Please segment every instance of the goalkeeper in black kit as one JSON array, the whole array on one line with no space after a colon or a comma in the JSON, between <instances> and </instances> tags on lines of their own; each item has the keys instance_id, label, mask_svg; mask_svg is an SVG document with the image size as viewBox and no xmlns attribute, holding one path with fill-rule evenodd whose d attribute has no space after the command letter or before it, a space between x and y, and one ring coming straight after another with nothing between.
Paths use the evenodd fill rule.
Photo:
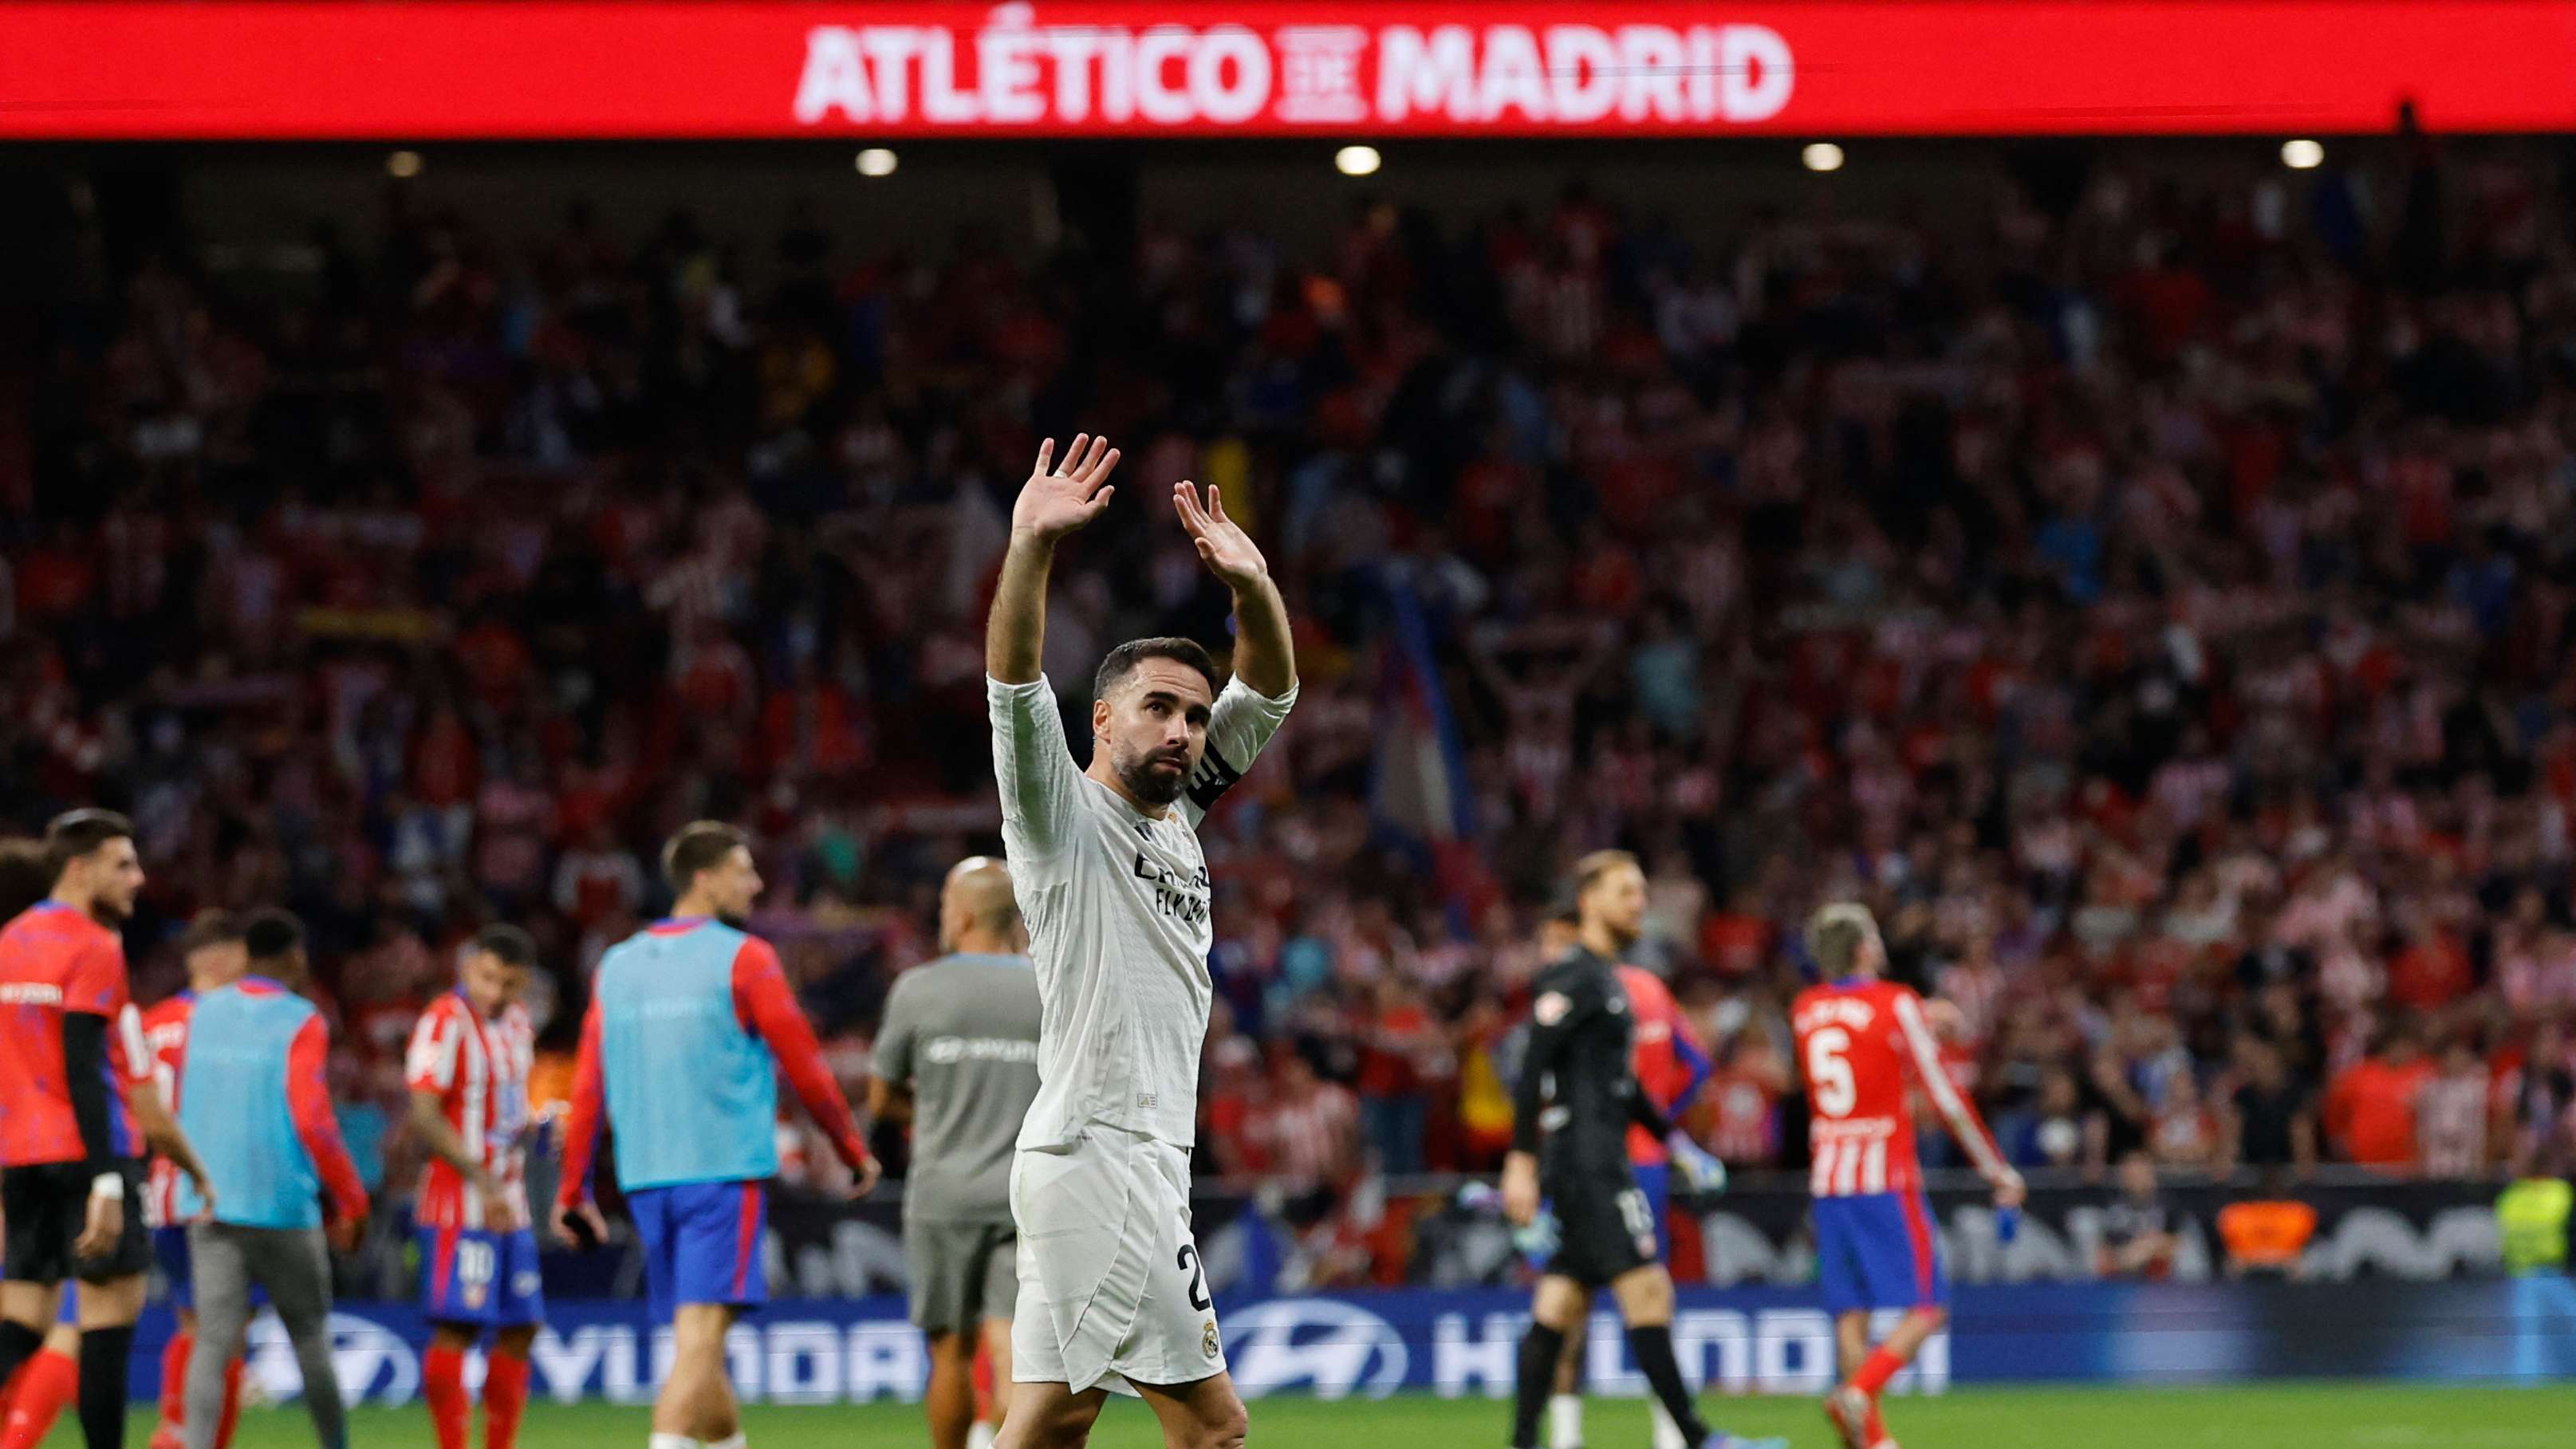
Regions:
<instances>
[{"instance_id":1,"label":"goalkeeper in black kit","mask_svg":"<svg viewBox=\"0 0 2576 1449\"><path fill-rule=\"evenodd\" d=\"M1567 1334L1587 1312L1592 1292L1607 1286L1617 1300L1635 1364L1687 1443L1705 1449L1788 1449L1784 1439L1749 1440L1710 1429L1698 1413L1675 1356L1670 1329L1676 1294L1661 1259L1651 1210L1632 1173L1625 1144L1632 1121L1660 1137L1672 1135L1671 1126L1638 1085L1631 1062L1632 1013L1616 965L1639 935L1645 903L1644 872L1627 852L1604 850L1577 865L1578 940L1574 948L1537 977L1527 1052L1515 1097L1515 1144L1506 1160L1501 1191L1506 1218L1525 1226L1552 1212L1559 1240L1535 1290L1532 1325L1520 1349L1512 1449L1537 1449L1539 1425ZM1709 1159L1693 1143L1675 1138L1675 1167L1686 1176Z\"/></svg>"}]
</instances>

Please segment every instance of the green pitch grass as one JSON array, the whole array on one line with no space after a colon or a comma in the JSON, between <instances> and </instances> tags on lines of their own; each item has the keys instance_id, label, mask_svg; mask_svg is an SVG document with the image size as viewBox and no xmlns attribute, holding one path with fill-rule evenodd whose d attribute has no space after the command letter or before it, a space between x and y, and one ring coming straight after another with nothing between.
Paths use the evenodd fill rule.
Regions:
<instances>
[{"instance_id":1,"label":"green pitch grass","mask_svg":"<svg viewBox=\"0 0 2576 1449\"><path fill-rule=\"evenodd\" d=\"M1892 1399L1888 1425L1908 1449L2382 1449L2564 1449L2576 1420L2576 1388L2428 1388L2336 1383L2238 1389L1961 1391L1940 1399ZM1295 1449L1492 1449L1504 1444L1508 1409L1493 1401L1401 1397L1384 1401L1261 1400L1251 1405L1253 1445ZM927 1443L917 1408L880 1404L864 1408L753 1409L745 1422L755 1449L907 1449ZM521 1449L642 1449L649 1419L641 1408L531 1406ZM1703 1404L1718 1424L1742 1434L1787 1436L1796 1449L1840 1449L1815 1404L1795 1400L1708 1398ZM432 1443L424 1410L358 1410L351 1439L357 1449L407 1449ZM1644 1449L1649 1437L1643 1401L1594 1401L1586 1411L1591 1449ZM305 1449L314 1442L301 1412L289 1409L246 1412L236 1449ZM1113 1399L1092 1439L1093 1449L1160 1449L1150 1414L1138 1403ZM77 1432L67 1422L47 1441L46 1449L75 1449ZM150 1424L141 1419L129 1442L140 1449Z\"/></svg>"}]
</instances>

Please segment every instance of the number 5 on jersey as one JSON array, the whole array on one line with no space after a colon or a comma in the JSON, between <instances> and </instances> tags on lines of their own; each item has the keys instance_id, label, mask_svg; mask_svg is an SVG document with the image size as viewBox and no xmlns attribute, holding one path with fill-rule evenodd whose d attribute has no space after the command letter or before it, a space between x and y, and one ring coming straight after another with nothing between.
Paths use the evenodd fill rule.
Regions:
<instances>
[{"instance_id":1,"label":"number 5 on jersey","mask_svg":"<svg viewBox=\"0 0 2576 1449\"><path fill-rule=\"evenodd\" d=\"M1839 1026L1817 1028L1809 1037L1806 1066L1815 1113L1834 1120L1847 1116L1856 1105L1858 1095L1853 1071L1845 1056L1851 1044L1849 1033Z\"/></svg>"}]
</instances>

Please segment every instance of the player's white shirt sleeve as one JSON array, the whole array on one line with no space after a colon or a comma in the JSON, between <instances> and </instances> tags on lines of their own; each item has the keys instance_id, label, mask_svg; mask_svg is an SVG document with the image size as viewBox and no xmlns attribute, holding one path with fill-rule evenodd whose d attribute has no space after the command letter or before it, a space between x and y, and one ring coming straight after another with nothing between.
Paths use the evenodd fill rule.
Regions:
<instances>
[{"instance_id":1,"label":"player's white shirt sleeve","mask_svg":"<svg viewBox=\"0 0 2576 1449\"><path fill-rule=\"evenodd\" d=\"M1007 854L1015 861L1042 859L1057 854L1072 836L1079 810L1078 794L1083 776L1071 758L1055 693L1043 673L1036 681L1013 685L987 677L988 710L993 736L993 752Z\"/></svg>"},{"instance_id":2,"label":"player's white shirt sleeve","mask_svg":"<svg viewBox=\"0 0 2576 1449\"><path fill-rule=\"evenodd\" d=\"M1195 829L1227 790L1248 771L1296 704L1299 690L1294 682L1284 695L1272 699L1237 677L1228 681L1213 705L1201 762L1191 778L1180 803L1186 822Z\"/></svg>"},{"instance_id":3,"label":"player's white shirt sleeve","mask_svg":"<svg viewBox=\"0 0 2576 1449\"><path fill-rule=\"evenodd\" d=\"M449 1090L455 1083L461 1044L461 1025L453 1014L436 1004L417 1021L408 1049L405 1076L414 1089L419 1089L424 1083L442 1092Z\"/></svg>"},{"instance_id":4,"label":"player's white shirt sleeve","mask_svg":"<svg viewBox=\"0 0 2576 1449\"><path fill-rule=\"evenodd\" d=\"M2000 1184L2017 1176L2002 1157L1982 1123L1959 1092L1942 1061L1933 1036L1921 1012L1919 999L1907 990L1895 996L1895 1013L1918 1077L1948 1125L1954 1139L1968 1153L1974 1166L1988 1181Z\"/></svg>"}]
</instances>

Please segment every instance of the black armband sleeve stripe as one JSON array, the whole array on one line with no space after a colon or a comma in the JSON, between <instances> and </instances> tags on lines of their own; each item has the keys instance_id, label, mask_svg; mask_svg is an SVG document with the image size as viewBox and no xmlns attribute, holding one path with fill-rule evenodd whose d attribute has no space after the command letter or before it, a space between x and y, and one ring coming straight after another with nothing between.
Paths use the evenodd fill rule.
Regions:
<instances>
[{"instance_id":1,"label":"black armband sleeve stripe","mask_svg":"<svg viewBox=\"0 0 2576 1449\"><path fill-rule=\"evenodd\" d=\"M66 1012L62 1029L67 1091L83 1146L93 1167L103 1170L116 1156L111 1138L111 1113L107 1075L109 1021L103 1016L85 1012Z\"/></svg>"},{"instance_id":2,"label":"black armband sleeve stripe","mask_svg":"<svg viewBox=\"0 0 2576 1449\"><path fill-rule=\"evenodd\" d=\"M1242 777L1241 771L1234 768L1211 746L1205 750L1198 770L1194 772L1187 787L1187 796L1203 814L1210 811L1219 798Z\"/></svg>"}]
</instances>

